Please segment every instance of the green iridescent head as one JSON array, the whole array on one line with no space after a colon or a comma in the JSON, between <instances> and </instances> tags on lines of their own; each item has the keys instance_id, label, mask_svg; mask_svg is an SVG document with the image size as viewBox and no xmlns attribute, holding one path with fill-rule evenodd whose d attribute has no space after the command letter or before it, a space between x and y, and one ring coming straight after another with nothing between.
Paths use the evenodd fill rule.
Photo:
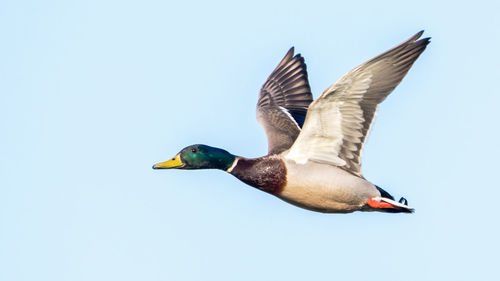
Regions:
<instances>
[{"instance_id":1,"label":"green iridescent head","mask_svg":"<svg viewBox=\"0 0 500 281\"><path fill-rule=\"evenodd\" d=\"M174 168L179 169L218 169L225 170L229 169L235 160L235 156L226 151L225 150L200 144L195 144L182 149L179 153L170 160L154 165L152 169L170 169Z\"/></svg>"}]
</instances>

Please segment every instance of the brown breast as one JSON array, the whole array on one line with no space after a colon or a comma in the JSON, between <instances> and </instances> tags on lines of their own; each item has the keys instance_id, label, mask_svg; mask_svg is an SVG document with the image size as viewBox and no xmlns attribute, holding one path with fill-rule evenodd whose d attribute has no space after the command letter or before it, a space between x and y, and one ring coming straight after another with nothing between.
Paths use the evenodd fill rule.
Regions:
<instances>
[{"instance_id":1,"label":"brown breast","mask_svg":"<svg viewBox=\"0 0 500 281\"><path fill-rule=\"evenodd\" d=\"M239 158L237 163L230 173L242 181L249 185L257 188L263 191L276 195L280 194L286 184L286 168L284 163L281 159L271 156L264 156L264 157L253 159Z\"/></svg>"}]
</instances>

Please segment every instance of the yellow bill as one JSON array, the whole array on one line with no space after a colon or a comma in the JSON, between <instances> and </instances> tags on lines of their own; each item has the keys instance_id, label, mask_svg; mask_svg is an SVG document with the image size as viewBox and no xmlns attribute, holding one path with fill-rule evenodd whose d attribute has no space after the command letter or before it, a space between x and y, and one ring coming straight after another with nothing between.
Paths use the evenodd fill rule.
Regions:
<instances>
[{"instance_id":1,"label":"yellow bill","mask_svg":"<svg viewBox=\"0 0 500 281\"><path fill-rule=\"evenodd\" d=\"M185 164L181 161L180 157L180 153L173 158L167 161L156 164L153 167L153 169L161 169L180 168L185 166Z\"/></svg>"}]
</instances>

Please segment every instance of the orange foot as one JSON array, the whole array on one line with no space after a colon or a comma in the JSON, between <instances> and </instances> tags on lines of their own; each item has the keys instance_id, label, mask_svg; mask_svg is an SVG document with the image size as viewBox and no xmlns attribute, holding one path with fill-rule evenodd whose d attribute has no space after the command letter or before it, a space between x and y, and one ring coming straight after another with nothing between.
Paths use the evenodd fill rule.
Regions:
<instances>
[{"instance_id":1,"label":"orange foot","mask_svg":"<svg viewBox=\"0 0 500 281\"><path fill-rule=\"evenodd\" d=\"M367 205L374 209L378 209L380 211L385 212L398 213L403 212L408 213L412 213L414 210L407 205L407 200L403 198L398 202L388 198L379 197L375 197L367 200Z\"/></svg>"},{"instance_id":2,"label":"orange foot","mask_svg":"<svg viewBox=\"0 0 500 281\"><path fill-rule=\"evenodd\" d=\"M367 200L367 203L370 207L375 208L383 208L388 209L386 208L393 209L398 209L397 207L389 203L379 200L372 198L371 198Z\"/></svg>"}]
</instances>

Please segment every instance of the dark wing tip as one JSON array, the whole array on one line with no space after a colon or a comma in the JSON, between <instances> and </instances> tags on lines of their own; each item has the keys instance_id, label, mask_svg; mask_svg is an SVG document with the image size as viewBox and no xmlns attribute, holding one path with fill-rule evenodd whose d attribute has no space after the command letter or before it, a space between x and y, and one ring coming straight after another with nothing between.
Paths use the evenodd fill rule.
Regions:
<instances>
[{"instance_id":1,"label":"dark wing tip","mask_svg":"<svg viewBox=\"0 0 500 281\"><path fill-rule=\"evenodd\" d=\"M423 35L424 31L425 30L421 30L409 39L408 41L415 41L426 45L431 42L430 41L431 37L426 37L421 39L417 41L417 39L418 39Z\"/></svg>"},{"instance_id":2,"label":"dark wing tip","mask_svg":"<svg viewBox=\"0 0 500 281\"><path fill-rule=\"evenodd\" d=\"M424 38L416 42L421 42L426 45L430 43L431 41L430 42L431 37L428 37Z\"/></svg>"},{"instance_id":3,"label":"dark wing tip","mask_svg":"<svg viewBox=\"0 0 500 281\"><path fill-rule=\"evenodd\" d=\"M415 48L419 48L421 49L420 52L421 53L425 50L427 46L430 42L431 37L426 37L412 43L415 47Z\"/></svg>"},{"instance_id":4,"label":"dark wing tip","mask_svg":"<svg viewBox=\"0 0 500 281\"><path fill-rule=\"evenodd\" d=\"M422 36L424 32L424 30L421 30L418 32L412 37L413 41L414 41Z\"/></svg>"},{"instance_id":5,"label":"dark wing tip","mask_svg":"<svg viewBox=\"0 0 500 281\"><path fill-rule=\"evenodd\" d=\"M293 59L294 55L294 47L292 46L288 51L286 54L275 69L274 71L275 71L287 63L292 59Z\"/></svg>"}]
</instances>

